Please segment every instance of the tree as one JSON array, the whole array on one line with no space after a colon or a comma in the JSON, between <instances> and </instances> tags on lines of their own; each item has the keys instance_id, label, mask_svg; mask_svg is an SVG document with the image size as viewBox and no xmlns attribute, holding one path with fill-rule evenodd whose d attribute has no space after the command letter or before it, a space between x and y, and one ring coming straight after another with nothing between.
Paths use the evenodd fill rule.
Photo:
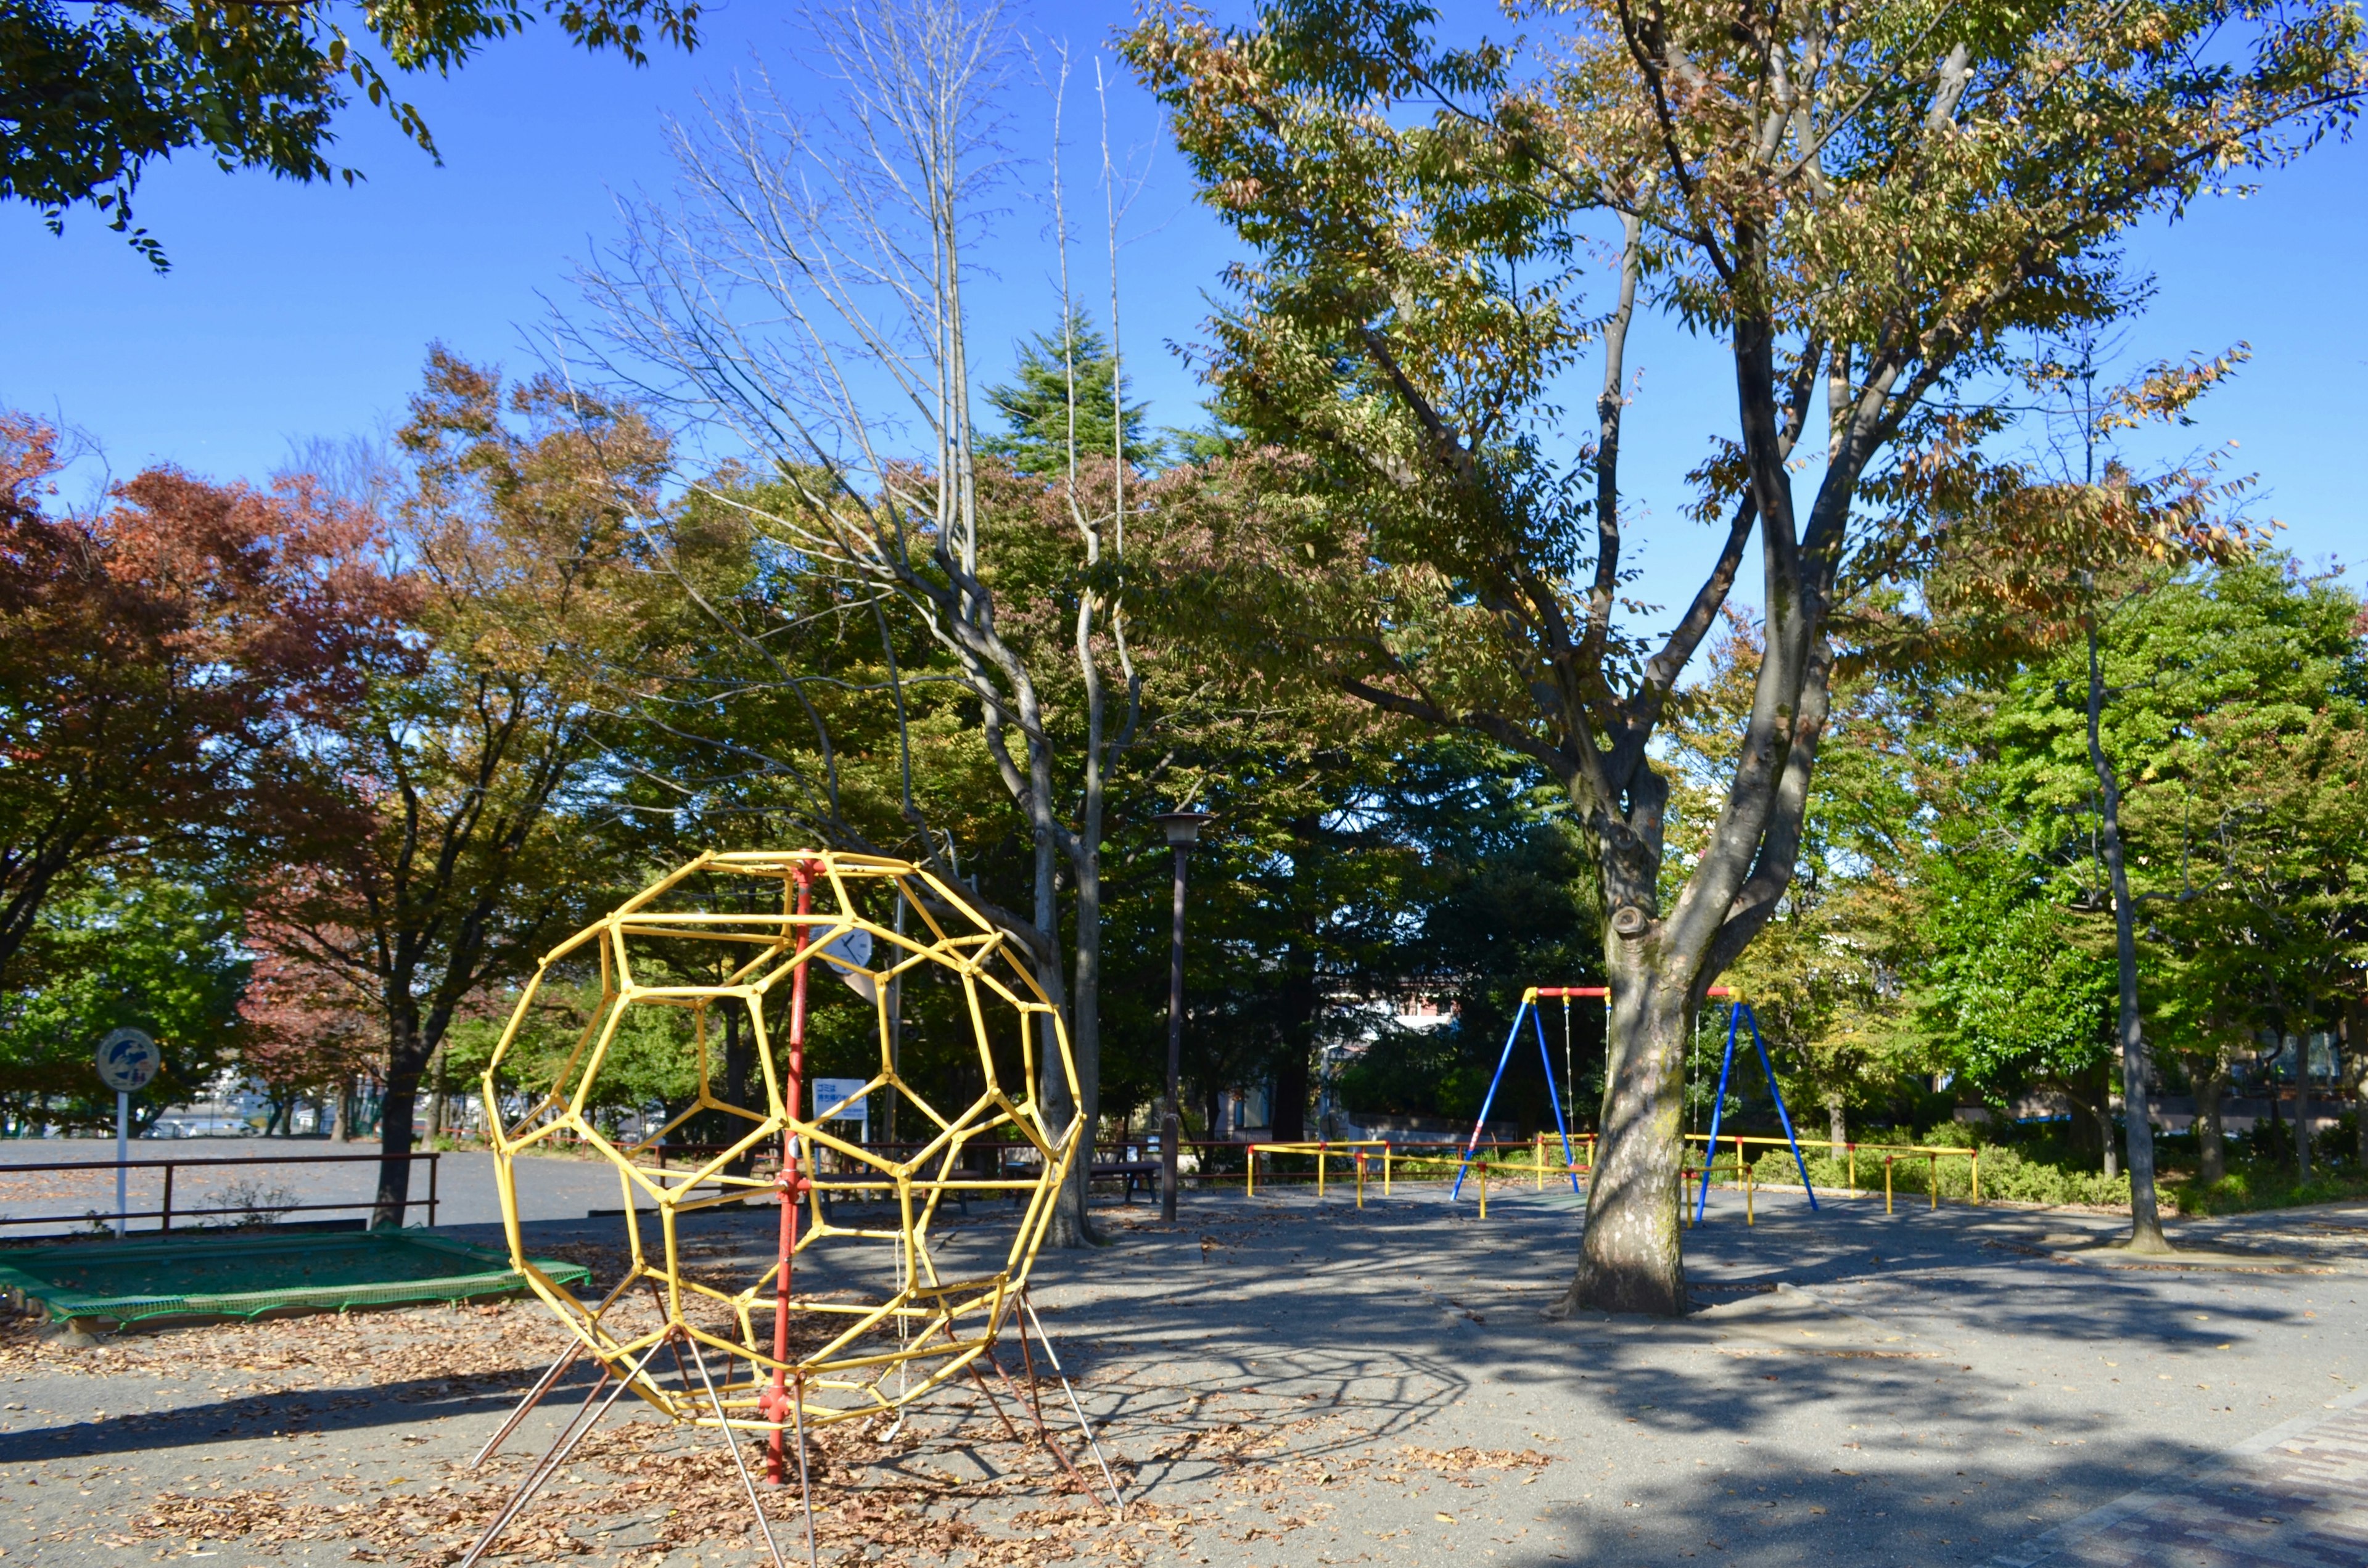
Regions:
<instances>
[{"instance_id":1,"label":"tree","mask_svg":"<svg viewBox=\"0 0 2368 1568\"><path fill-rule=\"evenodd\" d=\"M237 1064L262 1087L270 1103L267 1135L290 1121L298 1101L313 1095L335 1102L341 1117L354 1079L377 1065L381 1039L368 1017L370 998L357 995L336 975L268 951L253 962L237 1006Z\"/></svg>"},{"instance_id":2,"label":"tree","mask_svg":"<svg viewBox=\"0 0 2368 1568\"><path fill-rule=\"evenodd\" d=\"M1748 1000L1772 1053L1788 1068L1788 1104L1826 1106L1831 1142L1846 1143L1849 1107L1891 1100L1900 1076L1913 1068L1904 994L1924 952L1902 932L1898 914L1915 889L1930 802L1955 759L1936 744L1922 683L1871 669L1837 676L1828 722L1804 810L1795 872L1774 917L1725 975L1729 989ZM1759 628L1730 606L1728 631L1713 644L1703 675L1672 709L1665 744L1673 780L1665 878L1692 860L1718 819L1721 783L1736 767L1736 750L1748 728L1762 642Z\"/></svg>"},{"instance_id":3,"label":"tree","mask_svg":"<svg viewBox=\"0 0 2368 1568\"><path fill-rule=\"evenodd\" d=\"M1926 1020L1959 1068L1996 1096L2032 1076L2063 1087L2100 1129L2110 1175L2112 1111L2103 1071L2120 1052L2136 1233L2145 1233L2146 1081L2157 1040L2188 1059L2205 1179L2221 1176L2217 1102L2231 1060L2259 1031L2326 1028L2334 1021L2368 932L2355 867L2365 844L2358 785L2366 778L2357 598L2268 554L2212 568L2100 563L2089 584L2037 574L2032 596L1991 608L2009 629L1982 631L1975 641L2017 651L2021 662L1985 688L1969 680L1950 720L1965 760L1956 789L1933 798L1944 855L1926 866L1918 932L1933 955L1922 997ZM1954 585L1935 596L1944 608L1964 599Z\"/></svg>"},{"instance_id":4,"label":"tree","mask_svg":"<svg viewBox=\"0 0 2368 1568\"><path fill-rule=\"evenodd\" d=\"M2305 576L2289 559L2268 554L2252 562L2180 575L2122 613L2108 629L2101 659L2120 695L2101 744L2132 783L2124 801L2133 869L2155 959L2157 1025L2200 1060L2207 1079L2222 1074L2234 1036L2337 1028L2368 960L2368 685L2359 597L2330 578ZM2297 1142L2297 1162L2307 1169L2307 1146Z\"/></svg>"},{"instance_id":5,"label":"tree","mask_svg":"<svg viewBox=\"0 0 2368 1568\"><path fill-rule=\"evenodd\" d=\"M2260 13L2226 5L2082 0L2045 12L1895 0L1872 7L1572 3L1513 50L1438 44L1434 12L1412 0L1273 0L1254 28L1221 30L1187 9L1156 10L1126 48L1164 101L1209 202L1253 248L1209 353L1226 420L1308 460L1317 499L1279 531L1234 540L1210 617L1231 640L1425 723L1478 731L1546 767L1568 791L1601 879L1614 1042L1582 1255L1563 1306L1679 1313L1685 1303L1678 1208L1680 1059L1704 991L1775 915L1792 878L1843 622L1869 588L1914 567L1939 527L1929 507L2002 417L1978 392L2015 335L2117 318L2136 302L2116 237L2248 171L2280 164L2347 119L2361 86L2356 15L2333 3ZM1626 344L1642 301L1727 345L1737 407L1699 471L1699 516L1725 523L1718 559L1657 648L1623 632L1618 616L1627 531L1643 521L1622 495ZM1661 889L1668 783L1647 752L1673 690L1723 606L1758 534L1767 642L1717 820L1672 899ZM1567 427L1559 397L1589 341L1603 351L1592 434ZM1328 572L1326 592L1293 601L1244 584L1303 555ZM1600 240L1615 258L1607 301L1582 301L1581 258Z\"/></svg>"},{"instance_id":6,"label":"tree","mask_svg":"<svg viewBox=\"0 0 2368 1568\"><path fill-rule=\"evenodd\" d=\"M2102 869L2114 927L2118 1006L2116 1045L2121 1062L2132 1202L2132 1249L2157 1253L2169 1250L2160 1226L2149 1105L2152 1067L2142 1023L2136 945L2137 911L2121 824L2125 774L2101 740L2109 703L2119 692L2108 683L2101 653L2106 624L2189 564L2239 560L2256 545L2255 533L2233 516L2249 481L2221 482L2213 459L2137 473L2113 453L2116 432L2149 423L2192 424L2189 408L2246 357L2241 349L2213 359L2156 365L2126 385L2099 387L2096 339L2084 330L2070 362L2044 354L2022 370L2024 381L2045 397L2040 413L2052 436L2068 435L2072 459L2000 465L1969 504L1983 527L1958 528L1926 577L1926 602L1943 637L1980 662L2044 660L2069 642L2083 647L2080 773L2071 799L2094 804L2096 858ZM2104 1170L2112 1174L2111 1093L2099 1093L2094 1109L2105 1134Z\"/></svg>"},{"instance_id":7,"label":"tree","mask_svg":"<svg viewBox=\"0 0 2368 1568\"><path fill-rule=\"evenodd\" d=\"M436 143L418 110L398 98L378 62L356 45L337 10L324 0L100 0L70 9L56 0L0 0L0 197L39 206L51 233L61 233L67 210L85 205L100 213L161 271L167 266L160 242L134 225L130 201L147 165L184 150L201 149L222 169L262 168L286 179L359 181L360 172L328 161L336 120L356 93L386 110L402 134L434 157ZM529 0L416 0L363 5L359 17L397 73L451 73L490 41L524 29L536 8ZM644 23L686 50L697 44L698 0L541 0L540 9L587 50L614 48L637 65L644 62Z\"/></svg>"},{"instance_id":8,"label":"tree","mask_svg":"<svg viewBox=\"0 0 2368 1568\"><path fill-rule=\"evenodd\" d=\"M996 176L1011 39L996 6L959 0L881 0L814 22L813 59L841 96L830 116L810 116L768 83L713 107L701 131L677 135L685 204L637 214L625 246L586 280L602 324L586 352L753 456L761 487L717 483L701 492L737 514L769 551L928 629L979 715L979 736L1031 847L1031 913L992 912L1028 949L1046 994L1068 1012L1080 1103L1049 1070L1040 1087L1052 1120L1091 1131L1099 1119L1103 856L1113 772L1137 735L1144 683L1126 621L1126 531L1150 500L1121 443L1124 410L1109 415L1110 452L1087 450L1070 435L1082 403L1075 337L1064 334L1064 460L1050 481L985 461L973 415L966 298L988 184ZM1078 1161L1052 1233L1060 1245L1091 1239L1085 1201L1090 1162ZM1056 123L1050 193L1062 267L1058 320L1075 321ZM942 835L916 822L916 851L951 873ZM905 682L894 675L885 696L903 727ZM1113 232L1111 353L1119 357ZM1064 890L1074 969L1062 962ZM1109 381L1114 405L1125 382L1120 356Z\"/></svg>"},{"instance_id":9,"label":"tree","mask_svg":"<svg viewBox=\"0 0 2368 1568\"><path fill-rule=\"evenodd\" d=\"M1074 310L1064 329L1036 334L1019 346L1014 381L985 389L985 399L1007 420L1007 431L984 437L979 444L983 454L1002 459L1022 472L1056 480L1068 472L1076 453L1110 453L1117 444L1113 417L1122 408L1126 431L1123 453L1128 463L1139 468L1156 467L1164 454L1162 443L1147 432L1144 403L1127 403L1118 382L1118 360L1107 339L1087 316Z\"/></svg>"},{"instance_id":10,"label":"tree","mask_svg":"<svg viewBox=\"0 0 2368 1568\"><path fill-rule=\"evenodd\" d=\"M58 465L55 432L19 415L0 415L0 732L7 735L7 766L0 768L0 984L16 984L10 967L55 887L126 860L203 863L226 834L305 815L312 802L298 777L298 755L317 733L334 731L360 695L362 665L386 649L402 597L373 562L373 521L306 483L293 480L267 492L210 483L169 468L154 468L113 489L97 516L51 516L41 506Z\"/></svg>"},{"instance_id":11,"label":"tree","mask_svg":"<svg viewBox=\"0 0 2368 1568\"><path fill-rule=\"evenodd\" d=\"M413 607L406 646L379 665L357 713L320 767L341 791L338 810L310 833L258 846L249 869L255 944L325 972L370 1002L383 1030L382 1153L373 1224L402 1223L421 1079L466 998L526 966L606 882L595 776L602 719L619 688L661 660L677 622L647 598L634 526L655 510L655 485L669 461L669 445L642 416L541 379L516 388L438 349L400 438L416 471L396 522Z\"/></svg>"},{"instance_id":12,"label":"tree","mask_svg":"<svg viewBox=\"0 0 2368 1568\"><path fill-rule=\"evenodd\" d=\"M1961 811L1941 827L1941 852L1928 863L1918 928L1930 958L1914 993L1921 1021L1948 1069L1994 1107L2005 1108L2034 1080L2066 1093L2089 1117L2110 1170L2112 1111L2103 1074L2112 1061L2116 967L2084 938L2081 920L2062 903L2045 865L1995 839L1995 818Z\"/></svg>"},{"instance_id":13,"label":"tree","mask_svg":"<svg viewBox=\"0 0 2368 1568\"><path fill-rule=\"evenodd\" d=\"M93 1050L103 1034L119 1026L141 1027L154 1038L164 1057L159 1077L132 1102L138 1126L149 1125L162 1108L205 1092L219 1072L234 1062L235 1010L247 967L236 951L236 917L217 891L126 864L74 876L42 905L6 993L0 993L0 1114L19 1128L52 1121L93 1131L112 1124L114 1096L100 1086L93 1066Z\"/></svg>"}]
</instances>

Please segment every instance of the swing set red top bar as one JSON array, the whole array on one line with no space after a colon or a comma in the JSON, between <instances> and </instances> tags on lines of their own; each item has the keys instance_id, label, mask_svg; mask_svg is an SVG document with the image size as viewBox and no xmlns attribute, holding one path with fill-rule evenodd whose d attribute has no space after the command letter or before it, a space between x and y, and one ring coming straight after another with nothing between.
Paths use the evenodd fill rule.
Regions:
<instances>
[{"instance_id":1,"label":"swing set red top bar","mask_svg":"<svg viewBox=\"0 0 2368 1568\"><path fill-rule=\"evenodd\" d=\"M1600 997L1609 1000L1609 987L1590 986L1587 987L1543 987L1532 988L1531 994L1538 998ZM1727 997L1735 994L1729 988L1723 986L1713 986L1705 993L1708 997Z\"/></svg>"}]
</instances>

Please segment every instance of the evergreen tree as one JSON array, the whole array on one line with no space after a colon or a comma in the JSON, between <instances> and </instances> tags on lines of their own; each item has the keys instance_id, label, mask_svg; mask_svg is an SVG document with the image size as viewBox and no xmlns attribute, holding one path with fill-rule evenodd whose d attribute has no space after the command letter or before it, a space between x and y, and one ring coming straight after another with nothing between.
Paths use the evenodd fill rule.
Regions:
<instances>
[{"instance_id":1,"label":"evergreen tree","mask_svg":"<svg viewBox=\"0 0 2368 1568\"><path fill-rule=\"evenodd\" d=\"M1008 432L985 437L981 448L1025 472L1049 477L1065 473L1070 463L1072 366L1074 369L1075 452L1080 467L1092 465L1112 450L1113 382L1117 376L1117 359L1109 343L1082 313L1071 312L1066 345L1059 329L1036 335L1019 346L1015 381L988 388L984 395L1008 423ZM1157 466L1167 443L1146 430L1144 403L1124 406L1125 457L1137 469Z\"/></svg>"}]
</instances>

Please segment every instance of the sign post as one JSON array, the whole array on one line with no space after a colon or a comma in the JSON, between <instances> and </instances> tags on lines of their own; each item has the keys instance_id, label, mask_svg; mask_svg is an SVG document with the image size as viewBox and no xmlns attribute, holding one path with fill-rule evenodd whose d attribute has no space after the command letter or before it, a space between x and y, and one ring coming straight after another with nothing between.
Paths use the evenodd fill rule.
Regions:
<instances>
[{"instance_id":1,"label":"sign post","mask_svg":"<svg viewBox=\"0 0 2368 1568\"><path fill-rule=\"evenodd\" d=\"M128 1211L127 1169L130 1096L153 1081L161 1065L161 1055L152 1037L139 1028L125 1027L111 1031L99 1041L96 1053L96 1067L103 1084L117 1093L117 1214L114 1233L119 1240L125 1235Z\"/></svg>"}]
</instances>

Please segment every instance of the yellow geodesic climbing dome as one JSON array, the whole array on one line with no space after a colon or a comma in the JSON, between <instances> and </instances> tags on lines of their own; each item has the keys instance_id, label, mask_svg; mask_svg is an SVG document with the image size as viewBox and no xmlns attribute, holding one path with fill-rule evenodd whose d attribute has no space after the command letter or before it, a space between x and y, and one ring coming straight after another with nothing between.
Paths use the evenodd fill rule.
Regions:
<instances>
[{"instance_id":1,"label":"yellow geodesic climbing dome","mask_svg":"<svg viewBox=\"0 0 2368 1568\"><path fill-rule=\"evenodd\" d=\"M1047 1067L1078 1101L1066 1030L1014 943L945 881L906 861L816 851L702 854L548 953L520 998L483 1079L503 1214L514 1264L592 1355L643 1399L680 1420L769 1430L834 1422L894 1408L962 1371L993 1345L1033 1262L1076 1150L1075 1121L1053 1127L1038 1099ZM602 1300L586 1302L535 1267L521 1241L516 1162L529 1149L570 1135L611 1162L621 1184L632 1268ZM638 1008L686 1011L699 1067L696 1100L665 1127L628 1144L606 1136L587 1111L608 1055ZM932 968L959 989L983 1086L965 1106L941 1109L900 1078L893 1059L890 982ZM869 1000L877 1017L878 1065L860 1091L814 1105L804 1055L809 979L817 966ZM601 992L588 1025L523 1115L505 1115L495 1085L545 983L597 968ZM780 1241L762 1270L735 1287L703 1256L687 1271L682 1214L768 1197L780 1203ZM743 1129L728 1146L696 1163L661 1171L647 1161L662 1141L701 1114L718 1113ZM730 1104L712 1072L727 1011L753 1041L762 1104ZM893 1147L852 1142L835 1131L860 1098L874 1119L892 1099L919 1142ZM958 1248L937 1228L949 1198L1009 1197L965 1221ZM645 1331L617 1326L617 1303L647 1290L661 1301L664 1322ZM981 1171L964 1157L975 1143L1029 1144L1016 1176L1000 1158ZM746 1175L746 1157L778 1153L778 1174Z\"/></svg>"}]
</instances>

